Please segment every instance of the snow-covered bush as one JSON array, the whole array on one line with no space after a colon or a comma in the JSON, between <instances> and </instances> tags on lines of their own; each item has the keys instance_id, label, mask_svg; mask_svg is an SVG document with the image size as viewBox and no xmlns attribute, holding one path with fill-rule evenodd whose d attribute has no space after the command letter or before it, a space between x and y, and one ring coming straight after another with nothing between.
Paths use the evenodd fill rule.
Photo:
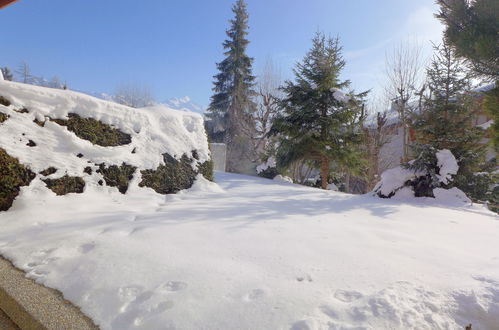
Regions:
<instances>
[{"instance_id":1,"label":"snow-covered bush","mask_svg":"<svg viewBox=\"0 0 499 330\"><path fill-rule=\"evenodd\" d=\"M448 199L450 195L464 202L470 202L469 198L460 190L456 188L447 189L452 182L453 178L457 173L459 168L456 159L448 149L436 150L430 147L426 146L421 149L418 157L404 166L399 166L388 170L382 173L380 182L375 186L374 191L377 196L384 198L390 198L396 195L399 197L433 197L439 199Z\"/></svg>"},{"instance_id":2,"label":"snow-covered bush","mask_svg":"<svg viewBox=\"0 0 499 330\"><path fill-rule=\"evenodd\" d=\"M260 164L256 167L256 171L258 176L270 179L272 179L279 174L278 169L277 171L277 166L275 157L271 156L267 158L267 160Z\"/></svg>"},{"instance_id":3,"label":"snow-covered bush","mask_svg":"<svg viewBox=\"0 0 499 330\"><path fill-rule=\"evenodd\" d=\"M200 172L207 179L213 179L213 169L202 117L198 114L175 110L162 106L136 109L66 90L53 89L0 80L0 114L0 150L3 156L0 164L2 192L10 191L9 196L4 196L9 208L15 197L25 189L20 187L28 185L32 179L41 180L42 184L58 195L74 193L118 191L122 193L130 193L130 186L151 188L162 194L172 193L191 187ZM33 178L27 181L25 173L32 173Z\"/></svg>"}]
</instances>

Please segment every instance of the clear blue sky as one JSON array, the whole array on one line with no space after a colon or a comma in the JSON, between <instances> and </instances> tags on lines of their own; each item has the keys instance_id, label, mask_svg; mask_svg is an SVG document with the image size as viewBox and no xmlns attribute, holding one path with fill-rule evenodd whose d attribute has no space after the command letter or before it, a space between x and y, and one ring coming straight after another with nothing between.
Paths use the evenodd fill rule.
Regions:
<instances>
[{"instance_id":1,"label":"clear blue sky","mask_svg":"<svg viewBox=\"0 0 499 330\"><path fill-rule=\"evenodd\" d=\"M215 63L223 58L221 45L232 14L231 10L232 0L58 0L21 0L0 11L1 50L0 55L0 66L17 67L22 60L30 65L33 74L49 78L57 74L71 89L111 93L120 83L135 82L149 87L158 101L188 95L200 105L208 105L211 93L212 77L216 72ZM429 40L438 41L443 27L431 15L437 10L433 0L406 1L402 0L247 0L250 26L248 54L255 58L254 68L256 75L269 55L279 65L285 78L289 78L293 64L301 59L310 46L310 39L317 30L341 37L347 64L343 77L350 79L356 89L378 89L382 78L385 54L395 44L405 39L418 40L429 50Z\"/></svg>"}]
</instances>

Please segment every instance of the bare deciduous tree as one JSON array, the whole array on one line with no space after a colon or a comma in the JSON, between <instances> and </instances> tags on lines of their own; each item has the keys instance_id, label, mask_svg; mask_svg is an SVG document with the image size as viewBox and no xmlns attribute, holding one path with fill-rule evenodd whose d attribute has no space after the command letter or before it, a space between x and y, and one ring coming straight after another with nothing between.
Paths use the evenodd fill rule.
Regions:
<instances>
[{"instance_id":1,"label":"bare deciduous tree","mask_svg":"<svg viewBox=\"0 0 499 330\"><path fill-rule=\"evenodd\" d=\"M299 159L291 164L289 168L290 175L293 180L293 182L298 183L304 185L310 177L312 172L313 171L315 166L312 163L312 161L305 159Z\"/></svg>"},{"instance_id":2,"label":"bare deciduous tree","mask_svg":"<svg viewBox=\"0 0 499 330\"><path fill-rule=\"evenodd\" d=\"M31 78L32 78L31 71L29 65L24 61L23 61L15 72L20 76L22 82L25 83L29 83Z\"/></svg>"},{"instance_id":3,"label":"bare deciduous tree","mask_svg":"<svg viewBox=\"0 0 499 330\"><path fill-rule=\"evenodd\" d=\"M113 98L114 101L120 104L126 105L131 107L138 108L149 106L154 104L154 99L151 92L149 88L135 83L126 83L118 86L115 91Z\"/></svg>"},{"instance_id":4,"label":"bare deciduous tree","mask_svg":"<svg viewBox=\"0 0 499 330\"><path fill-rule=\"evenodd\" d=\"M384 169L382 169L381 150L383 146L390 142L390 136L387 130L386 123L387 125L387 116L386 112L376 112L376 120L371 123L371 124L364 127L366 139L367 155L369 165L367 173L367 191L371 191L374 187L378 180L379 176Z\"/></svg>"},{"instance_id":5,"label":"bare deciduous tree","mask_svg":"<svg viewBox=\"0 0 499 330\"><path fill-rule=\"evenodd\" d=\"M393 105L396 107L402 127L403 141L403 153L402 162L408 161L409 150L408 147L408 132L409 116L412 111L410 102L415 99L420 88L422 68L424 70L420 47L417 43L402 43L395 47L392 53L386 56L386 73L388 81L385 88L386 96L391 100Z\"/></svg>"},{"instance_id":6,"label":"bare deciduous tree","mask_svg":"<svg viewBox=\"0 0 499 330\"><path fill-rule=\"evenodd\" d=\"M255 102L257 107L254 117L255 121L255 125L253 141L256 156L268 154L268 151L273 147L269 145L275 138L271 139L267 135L272 125L272 121L279 111L279 100L282 94L279 88L281 87L282 81L280 71L276 66L271 57L268 57L259 77L257 83L255 90L256 94L256 98ZM265 159L258 159L261 161Z\"/></svg>"}]
</instances>

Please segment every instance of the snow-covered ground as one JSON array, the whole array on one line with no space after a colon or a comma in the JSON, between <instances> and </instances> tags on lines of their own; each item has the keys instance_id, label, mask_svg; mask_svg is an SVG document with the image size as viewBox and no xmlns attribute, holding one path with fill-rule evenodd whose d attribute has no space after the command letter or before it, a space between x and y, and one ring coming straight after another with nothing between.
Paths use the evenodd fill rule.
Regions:
<instances>
[{"instance_id":1,"label":"snow-covered ground","mask_svg":"<svg viewBox=\"0 0 499 330\"><path fill-rule=\"evenodd\" d=\"M36 178L29 187L24 188L10 211L0 213L0 253L39 282L62 291L67 299L79 306L104 329L452 329L462 329L471 322L474 329L499 329L499 220L481 207L450 207L424 202L412 204L366 196L357 196L233 174L216 173L217 186L199 177L192 189L174 195L160 196L148 189L135 188L123 196L113 189L98 194L89 190L82 194L57 197Z\"/></svg>"}]
</instances>

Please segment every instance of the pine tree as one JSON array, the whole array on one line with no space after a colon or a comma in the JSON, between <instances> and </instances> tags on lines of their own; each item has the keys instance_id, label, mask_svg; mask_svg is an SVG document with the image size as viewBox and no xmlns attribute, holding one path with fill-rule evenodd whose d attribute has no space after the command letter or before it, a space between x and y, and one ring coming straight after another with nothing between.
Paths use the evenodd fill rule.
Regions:
<instances>
[{"instance_id":1,"label":"pine tree","mask_svg":"<svg viewBox=\"0 0 499 330\"><path fill-rule=\"evenodd\" d=\"M444 33L445 40L456 50L457 55L468 59L473 65L475 71L481 74L487 75L497 80L499 73L499 2L496 0L477 0L473 1L465 0L436 0L440 7L440 11L436 16L446 25L446 29Z\"/></svg>"},{"instance_id":2,"label":"pine tree","mask_svg":"<svg viewBox=\"0 0 499 330\"><path fill-rule=\"evenodd\" d=\"M300 159L313 160L320 169L322 189L327 189L329 172L333 161L339 166L352 171L361 167L361 158L359 145L362 133L359 122L361 112L360 101L367 93L347 96L340 91L349 87L350 81L340 81L339 76L345 64L341 54L342 49L337 38L326 38L323 33L317 33L313 40L312 48L294 70L295 82L287 81L283 90L286 95L282 101L283 112L274 121L270 134L281 136L278 154L278 166L285 167Z\"/></svg>"},{"instance_id":3,"label":"pine tree","mask_svg":"<svg viewBox=\"0 0 499 330\"><path fill-rule=\"evenodd\" d=\"M499 1L495 0L477 0L473 1L465 0L436 0L440 7L440 11L436 16L447 26L444 35L446 40L456 51L457 55L467 59L472 64L474 71L481 75L485 75L490 80L495 82L495 88L485 94L484 104L483 109L493 118L494 122L491 131L491 140L495 143L496 152L499 151L499 34Z\"/></svg>"},{"instance_id":4,"label":"pine tree","mask_svg":"<svg viewBox=\"0 0 499 330\"><path fill-rule=\"evenodd\" d=\"M480 143L485 131L473 125L473 119L476 115L477 107L470 92L471 74L464 68L462 60L458 59L449 45L445 43L439 46L434 46L435 52L431 64L427 69L427 83L428 91L424 97L422 113L414 122L414 127L416 134L415 154L421 154L421 150L425 152L446 149L450 150L458 162L459 170L454 180L454 185L469 194L474 174L484 162L484 145Z\"/></svg>"},{"instance_id":5,"label":"pine tree","mask_svg":"<svg viewBox=\"0 0 499 330\"><path fill-rule=\"evenodd\" d=\"M256 106L252 100L254 82L255 78L252 74L252 66L253 58L246 56L246 49L249 43L246 37L248 33L248 15L244 0L238 0L232 8L235 18L230 21L231 26L226 32L228 39L224 41L223 46L226 51L224 60L217 64L218 74L214 76L215 80L213 89L214 93L207 111L207 118L212 121L209 133L211 140L215 142L225 142L227 146L227 170L232 172L237 171L243 159L250 159L253 155L249 155L252 149L250 139L253 133L254 127L253 114Z\"/></svg>"},{"instance_id":6,"label":"pine tree","mask_svg":"<svg viewBox=\"0 0 499 330\"><path fill-rule=\"evenodd\" d=\"M13 75L9 68L7 67L2 67L4 68L0 68L0 69L2 72L4 79L4 80L11 81L13 80Z\"/></svg>"}]
</instances>

